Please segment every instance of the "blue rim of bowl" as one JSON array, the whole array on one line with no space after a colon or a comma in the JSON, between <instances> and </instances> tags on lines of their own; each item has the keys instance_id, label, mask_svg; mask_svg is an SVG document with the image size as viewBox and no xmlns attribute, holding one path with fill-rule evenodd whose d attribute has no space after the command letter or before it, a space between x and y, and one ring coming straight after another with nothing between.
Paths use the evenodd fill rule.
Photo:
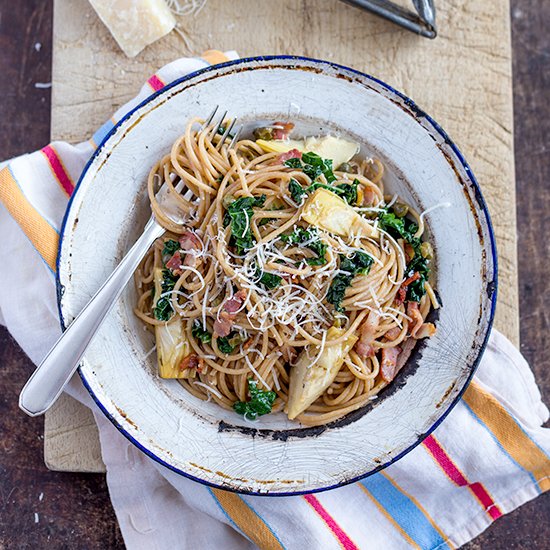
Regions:
<instances>
[{"instance_id":1,"label":"blue rim of bowl","mask_svg":"<svg viewBox=\"0 0 550 550\"><path fill-rule=\"evenodd\" d=\"M153 460L179 475L207 486L240 494L269 497L294 496L324 492L354 483L371 476L393 464L423 442L441 423L458 403L469 385L478 367L487 345L494 319L498 287L498 263L496 245L493 227L486 203L474 174L461 152L440 125L431 117L418 107L413 100L384 82L368 74L333 62L300 56L288 55L273 55L242 58L206 67L188 74L172 82L149 96L121 118L103 139L87 163L82 172L68 203L61 227L56 268L56 286L59 317L62 330L66 329L61 305L62 301L62 285L60 279L61 252L69 213L82 181L90 166L105 144L121 125L137 111L155 98L180 84L197 76L224 68L255 62L283 61L294 61L311 63L322 68L332 68L349 72L376 83L405 101L406 105L413 110L416 116L426 119L452 150L465 171L474 189L478 206L485 217L489 236L493 270L491 305L486 332L478 353L470 367L470 372L461 390L433 425L412 444L393 458L364 474L324 487L292 492L269 492L265 493L237 488L222 484L216 484L194 476L166 462L136 440L107 410L93 391L79 366L78 371L83 384L98 407L117 429L124 436L139 449Z\"/></svg>"}]
</instances>

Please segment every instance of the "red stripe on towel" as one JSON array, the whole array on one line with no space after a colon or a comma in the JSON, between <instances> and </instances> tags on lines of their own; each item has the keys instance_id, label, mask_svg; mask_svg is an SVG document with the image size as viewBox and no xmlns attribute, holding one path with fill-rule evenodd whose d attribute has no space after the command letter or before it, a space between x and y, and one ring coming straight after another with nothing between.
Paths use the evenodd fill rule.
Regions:
<instances>
[{"instance_id":1,"label":"red stripe on towel","mask_svg":"<svg viewBox=\"0 0 550 550\"><path fill-rule=\"evenodd\" d=\"M304 498L312 507L319 516L320 516L336 537L341 546L346 550L360 550L356 545L341 528L314 495L305 495Z\"/></svg>"},{"instance_id":2,"label":"red stripe on towel","mask_svg":"<svg viewBox=\"0 0 550 550\"><path fill-rule=\"evenodd\" d=\"M478 482L470 483L454 463L432 434L424 440L424 445L448 477L457 485L461 487L468 487L492 518L497 519L503 515L501 511L496 504L483 485Z\"/></svg>"},{"instance_id":3,"label":"red stripe on towel","mask_svg":"<svg viewBox=\"0 0 550 550\"><path fill-rule=\"evenodd\" d=\"M157 91L161 89L165 86L165 83L155 74L148 79L148 83L154 91Z\"/></svg>"},{"instance_id":4,"label":"red stripe on towel","mask_svg":"<svg viewBox=\"0 0 550 550\"><path fill-rule=\"evenodd\" d=\"M68 196L70 196L74 190L74 184L57 153L52 145L48 145L40 150L47 159L54 175Z\"/></svg>"}]
</instances>

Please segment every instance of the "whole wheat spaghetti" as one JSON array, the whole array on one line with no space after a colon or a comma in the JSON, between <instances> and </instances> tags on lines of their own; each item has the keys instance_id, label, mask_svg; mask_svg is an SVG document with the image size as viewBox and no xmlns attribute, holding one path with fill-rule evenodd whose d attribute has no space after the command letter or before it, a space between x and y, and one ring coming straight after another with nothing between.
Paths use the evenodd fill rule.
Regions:
<instances>
[{"instance_id":1,"label":"whole wheat spaghetti","mask_svg":"<svg viewBox=\"0 0 550 550\"><path fill-rule=\"evenodd\" d=\"M248 418L282 410L305 425L321 425L337 419L365 405L396 376L405 353L417 339L433 335L435 327L424 320L432 307L440 307L428 279L432 249L424 239L424 218L394 196L384 195L383 165L379 160L351 158L337 166L310 149L333 142L336 148L351 143L340 140L289 141L290 123L275 123L254 132L262 139L242 139L229 147L229 140L217 148L221 135L200 131L201 120L193 119L168 153L152 169L147 183L154 216L168 231L151 249L134 276L139 298L134 312L156 333L160 376L175 378L194 396L213 401ZM179 226L164 215L154 196L163 182L172 189L183 179L184 192L171 194L185 214L186 222Z\"/></svg>"}]
</instances>

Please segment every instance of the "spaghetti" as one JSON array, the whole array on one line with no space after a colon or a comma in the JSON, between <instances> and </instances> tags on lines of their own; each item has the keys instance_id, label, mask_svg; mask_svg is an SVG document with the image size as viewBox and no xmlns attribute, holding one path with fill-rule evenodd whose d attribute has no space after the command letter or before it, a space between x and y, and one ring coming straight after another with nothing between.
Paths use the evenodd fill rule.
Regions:
<instances>
[{"instance_id":1,"label":"spaghetti","mask_svg":"<svg viewBox=\"0 0 550 550\"><path fill-rule=\"evenodd\" d=\"M211 400L252 420L262 414L284 410L305 425L323 425L365 405L396 376L408 351L418 339L433 335L436 327L424 321L430 309L439 305L428 279L432 249L423 239L424 219L396 197L384 195L382 162L372 159L347 161L334 168L331 161L307 149L308 140L292 141L287 138L293 124L280 122L255 132L264 139L245 139L217 147L222 136L200 130L200 119L193 119L167 155L153 167L147 183L154 216L168 232L153 245L135 275L138 298L135 312L157 336L157 352L161 376L176 378L195 397ZM164 182L171 190L182 179L186 190L173 196L187 219L183 225L174 224L163 212L154 196Z\"/></svg>"}]
</instances>

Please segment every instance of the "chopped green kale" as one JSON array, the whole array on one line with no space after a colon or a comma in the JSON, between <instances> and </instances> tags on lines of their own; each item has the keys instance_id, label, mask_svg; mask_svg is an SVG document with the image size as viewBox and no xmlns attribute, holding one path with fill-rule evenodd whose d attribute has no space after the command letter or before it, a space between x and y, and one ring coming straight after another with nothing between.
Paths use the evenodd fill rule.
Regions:
<instances>
[{"instance_id":1,"label":"chopped green kale","mask_svg":"<svg viewBox=\"0 0 550 550\"><path fill-rule=\"evenodd\" d=\"M170 239L166 241L165 240L163 250L162 252L163 256L173 256L175 252L176 252L181 249L179 242L175 240L171 239Z\"/></svg>"},{"instance_id":2,"label":"chopped green kale","mask_svg":"<svg viewBox=\"0 0 550 550\"><path fill-rule=\"evenodd\" d=\"M319 239L317 229L313 227L306 229L295 225L293 233L281 236L282 241L287 244L294 244L304 246L314 252L318 257L305 259L308 265L323 265L327 263L326 256L328 245Z\"/></svg>"},{"instance_id":3,"label":"chopped green kale","mask_svg":"<svg viewBox=\"0 0 550 550\"><path fill-rule=\"evenodd\" d=\"M169 296L163 295L172 291L178 279L178 276L173 274L169 269L165 269L162 271L163 279L161 285L161 294L156 303L153 312L154 317L158 320L167 321L172 317L174 311Z\"/></svg>"},{"instance_id":4,"label":"chopped green kale","mask_svg":"<svg viewBox=\"0 0 550 550\"><path fill-rule=\"evenodd\" d=\"M428 259L423 257L420 249L423 241L415 235L418 230L418 225L413 221L406 217L399 217L393 212L389 210L382 211L378 218L380 228L388 233L396 239L401 238L411 245L414 251L414 256L409 262L406 268L406 275L411 276L416 272L420 273L420 278L410 284L407 289L407 295L406 300L419 302L426 292L425 287L425 283L428 279L430 271Z\"/></svg>"},{"instance_id":5,"label":"chopped green kale","mask_svg":"<svg viewBox=\"0 0 550 550\"><path fill-rule=\"evenodd\" d=\"M224 226L231 225L231 234L230 245L234 247L237 254L241 255L254 246L255 240L252 232L250 228L250 221L254 213L253 208L263 206L266 199L265 194L258 197L242 197L231 202L227 208L226 216L224 218Z\"/></svg>"},{"instance_id":6,"label":"chopped green kale","mask_svg":"<svg viewBox=\"0 0 550 550\"><path fill-rule=\"evenodd\" d=\"M248 401L238 401L233 404L233 408L237 413L242 415L249 420L254 420L259 416L271 413L274 402L276 398L276 393L273 391L265 391L258 389L258 383L252 379L248 379L249 394L251 399Z\"/></svg>"},{"instance_id":7,"label":"chopped green kale","mask_svg":"<svg viewBox=\"0 0 550 550\"><path fill-rule=\"evenodd\" d=\"M203 343L210 343L212 339L212 335L209 331L204 329L202 323L198 320L196 320L192 328L192 336Z\"/></svg>"},{"instance_id":8,"label":"chopped green kale","mask_svg":"<svg viewBox=\"0 0 550 550\"><path fill-rule=\"evenodd\" d=\"M333 305L336 311L343 312L344 310L341 304L344 299L346 290L352 283L354 277L359 274L367 275L373 262L372 257L368 254L360 251L356 251L349 258L340 254L340 271L342 272L335 276L331 284L327 293L327 301Z\"/></svg>"},{"instance_id":9,"label":"chopped green kale","mask_svg":"<svg viewBox=\"0 0 550 550\"><path fill-rule=\"evenodd\" d=\"M283 279L278 275L264 271L261 275L259 282L265 289L271 290L279 286Z\"/></svg>"}]
</instances>

